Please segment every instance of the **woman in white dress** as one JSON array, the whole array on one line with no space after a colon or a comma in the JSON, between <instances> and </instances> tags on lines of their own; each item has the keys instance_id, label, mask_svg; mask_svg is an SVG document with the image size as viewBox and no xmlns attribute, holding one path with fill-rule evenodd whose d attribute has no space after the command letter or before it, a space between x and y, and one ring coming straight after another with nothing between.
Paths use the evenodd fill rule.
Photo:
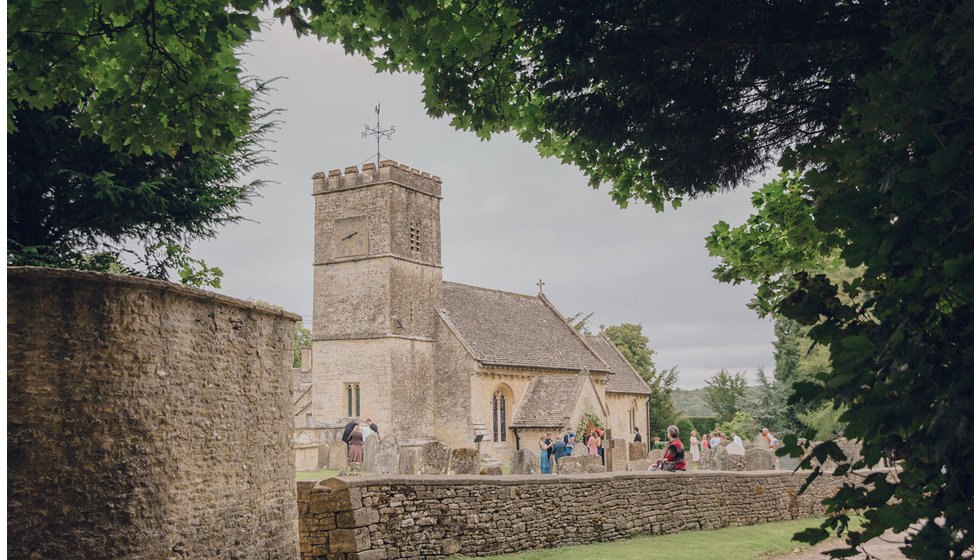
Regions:
<instances>
[{"instance_id":1,"label":"woman in white dress","mask_svg":"<svg viewBox=\"0 0 980 560\"><path fill-rule=\"evenodd\" d=\"M690 437L690 448L692 456L692 459L694 462L698 462L700 458L700 448L699 441L696 431L692 431Z\"/></svg>"}]
</instances>

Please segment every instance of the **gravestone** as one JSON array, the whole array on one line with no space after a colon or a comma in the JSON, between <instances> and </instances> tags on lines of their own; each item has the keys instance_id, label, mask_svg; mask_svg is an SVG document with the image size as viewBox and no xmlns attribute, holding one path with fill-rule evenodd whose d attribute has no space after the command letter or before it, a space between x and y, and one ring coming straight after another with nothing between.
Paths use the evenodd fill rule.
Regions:
<instances>
[{"instance_id":1,"label":"gravestone","mask_svg":"<svg viewBox=\"0 0 980 560\"><path fill-rule=\"evenodd\" d=\"M500 465L487 465L480 470L480 475L502 475L502 470Z\"/></svg>"},{"instance_id":2,"label":"gravestone","mask_svg":"<svg viewBox=\"0 0 980 560\"><path fill-rule=\"evenodd\" d=\"M370 432L364 440L362 446L363 459L362 460L362 472L374 472L375 460L379 445L381 439L374 432Z\"/></svg>"},{"instance_id":3,"label":"gravestone","mask_svg":"<svg viewBox=\"0 0 980 560\"><path fill-rule=\"evenodd\" d=\"M625 465L628 460L628 453L629 449L625 440L620 438L611 440L612 446L605 452L607 461L612 460L611 470L621 471L625 471Z\"/></svg>"},{"instance_id":4,"label":"gravestone","mask_svg":"<svg viewBox=\"0 0 980 560\"><path fill-rule=\"evenodd\" d=\"M374 461L374 472L377 474L395 474L398 470L398 457L400 446L396 437L389 434L382 438L376 455Z\"/></svg>"},{"instance_id":5,"label":"gravestone","mask_svg":"<svg viewBox=\"0 0 980 560\"><path fill-rule=\"evenodd\" d=\"M571 457L577 457L586 456L590 453L588 448L585 444L579 443L573 447Z\"/></svg>"},{"instance_id":6,"label":"gravestone","mask_svg":"<svg viewBox=\"0 0 980 560\"><path fill-rule=\"evenodd\" d=\"M744 456L746 452L745 448L741 445L735 442L733 442L725 448L729 455L740 455Z\"/></svg>"},{"instance_id":7,"label":"gravestone","mask_svg":"<svg viewBox=\"0 0 980 560\"><path fill-rule=\"evenodd\" d=\"M479 470L479 453L477 449L463 448L456 448L451 450L450 455L450 470L451 474L477 474Z\"/></svg>"},{"instance_id":8,"label":"gravestone","mask_svg":"<svg viewBox=\"0 0 980 560\"><path fill-rule=\"evenodd\" d=\"M768 449L763 449L755 447L746 451L745 456L745 470L750 471L766 471L773 470L774 465L773 456Z\"/></svg>"},{"instance_id":9,"label":"gravestone","mask_svg":"<svg viewBox=\"0 0 980 560\"><path fill-rule=\"evenodd\" d=\"M648 448L646 443L641 441L642 442L629 442L629 461L634 461L647 458L648 452Z\"/></svg>"},{"instance_id":10,"label":"gravestone","mask_svg":"<svg viewBox=\"0 0 980 560\"><path fill-rule=\"evenodd\" d=\"M654 463L659 460L663 459L665 453L665 449L651 449L648 454L647 459L650 463Z\"/></svg>"},{"instance_id":11,"label":"gravestone","mask_svg":"<svg viewBox=\"0 0 980 560\"><path fill-rule=\"evenodd\" d=\"M520 449L516 450L512 458L510 473L516 475L536 474L539 470L540 452L536 452L531 449Z\"/></svg>"},{"instance_id":12,"label":"gravestone","mask_svg":"<svg viewBox=\"0 0 980 560\"><path fill-rule=\"evenodd\" d=\"M557 465L557 472L564 474L579 474L584 472L583 467L576 457L568 456L558 458Z\"/></svg>"},{"instance_id":13,"label":"gravestone","mask_svg":"<svg viewBox=\"0 0 980 560\"><path fill-rule=\"evenodd\" d=\"M796 469L799 464L799 460L798 459L786 456L778 457L777 460L778 469L792 471Z\"/></svg>"},{"instance_id":14,"label":"gravestone","mask_svg":"<svg viewBox=\"0 0 980 560\"><path fill-rule=\"evenodd\" d=\"M329 468L339 470L343 469L347 466L348 458L348 447L343 441L334 441L329 444L328 465Z\"/></svg>"},{"instance_id":15,"label":"gravestone","mask_svg":"<svg viewBox=\"0 0 980 560\"><path fill-rule=\"evenodd\" d=\"M330 443L324 443L320 445L318 450L317 467L322 469L323 468L329 468L329 459Z\"/></svg>"},{"instance_id":16,"label":"gravestone","mask_svg":"<svg viewBox=\"0 0 980 560\"><path fill-rule=\"evenodd\" d=\"M727 470L728 460L729 455L725 445L720 445L712 451L711 464L715 467L711 470L720 470L722 471Z\"/></svg>"},{"instance_id":17,"label":"gravestone","mask_svg":"<svg viewBox=\"0 0 980 560\"><path fill-rule=\"evenodd\" d=\"M418 473L416 465L418 453L416 449L408 448L401 448L397 457L397 474L414 475Z\"/></svg>"},{"instance_id":18,"label":"gravestone","mask_svg":"<svg viewBox=\"0 0 980 560\"><path fill-rule=\"evenodd\" d=\"M643 471L647 471L651 463L644 459L638 460L630 461L627 466L627 470L631 472Z\"/></svg>"},{"instance_id":19,"label":"gravestone","mask_svg":"<svg viewBox=\"0 0 980 560\"><path fill-rule=\"evenodd\" d=\"M418 458L418 468L419 474L446 474L448 469L450 448L439 442L429 442L420 446Z\"/></svg>"},{"instance_id":20,"label":"gravestone","mask_svg":"<svg viewBox=\"0 0 980 560\"><path fill-rule=\"evenodd\" d=\"M752 442L755 446L759 447L763 447L768 449L769 445L767 440L765 436L761 433L753 438Z\"/></svg>"},{"instance_id":21,"label":"gravestone","mask_svg":"<svg viewBox=\"0 0 980 560\"><path fill-rule=\"evenodd\" d=\"M602 464L601 458L597 455L588 455L574 459L576 459L582 467L584 472L605 472L605 468Z\"/></svg>"},{"instance_id":22,"label":"gravestone","mask_svg":"<svg viewBox=\"0 0 980 560\"><path fill-rule=\"evenodd\" d=\"M727 458L725 466L725 470L728 471L740 472L745 470L745 456L743 455L734 454L728 453Z\"/></svg>"}]
</instances>

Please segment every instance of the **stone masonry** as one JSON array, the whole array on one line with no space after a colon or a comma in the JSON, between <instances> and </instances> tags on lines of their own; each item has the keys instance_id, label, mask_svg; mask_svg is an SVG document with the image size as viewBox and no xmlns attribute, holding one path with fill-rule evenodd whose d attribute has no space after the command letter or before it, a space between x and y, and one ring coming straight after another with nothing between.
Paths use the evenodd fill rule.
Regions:
<instances>
[{"instance_id":1,"label":"stone masonry","mask_svg":"<svg viewBox=\"0 0 980 560\"><path fill-rule=\"evenodd\" d=\"M844 481L855 482L861 480L820 475L803 495L796 495L807 474L769 471L732 473L673 473L655 472L512 476L357 477L298 482L300 546L302 558L310 560L437 558L452 555L482 556L627 538L634 535L671 533L692 529L705 530L816 516L823 512L820 501L835 492Z\"/></svg>"},{"instance_id":2,"label":"stone masonry","mask_svg":"<svg viewBox=\"0 0 980 560\"><path fill-rule=\"evenodd\" d=\"M7 355L8 457L7 556L16 559L39 558L225 558L297 559L298 555L296 497L290 438L293 427L290 372L295 315L200 290L155 280L69 270L8 267L8 351Z\"/></svg>"}]
</instances>

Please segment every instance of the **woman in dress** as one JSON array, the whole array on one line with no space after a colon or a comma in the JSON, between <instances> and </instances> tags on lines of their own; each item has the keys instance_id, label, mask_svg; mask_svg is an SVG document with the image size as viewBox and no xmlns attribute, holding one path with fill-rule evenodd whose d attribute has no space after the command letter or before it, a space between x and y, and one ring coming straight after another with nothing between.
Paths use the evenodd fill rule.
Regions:
<instances>
[{"instance_id":1,"label":"woman in dress","mask_svg":"<svg viewBox=\"0 0 980 560\"><path fill-rule=\"evenodd\" d=\"M362 463L362 449L363 437L360 426L355 426L350 434L349 449L349 463Z\"/></svg>"},{"instance_id":2,"label":"woman in dress","mask_svg":"<svg viewBox=\"0 0 980 560\"><path fill-rule=\"evenodd\" d=\"M692 456L692 460L695 462L699 461L700 457L700 447L699 442L696 431L692 431L690 435L690 447Z\"/></svg>"},{"instance_id":3,"label":"woman in dress","mask_svg":"<svg viewBox=\"0 0 980 560\"><path fill-rule=\"evenodd\" d=\"M539 443L539 446L541 450L540 465L541 474L551 474L551 467L549 459L549 449L551 448L551 444L546 442L546 436L541 436Z\"/></svg>"},{"instance_id":4,"label":"woman in dress","mask_svg":"<svg viewBox=\"0 0 980 560\"><path fill-rule=\"evenodd\" d=\"M597 432L593 430L588 440L587 445L589 451L589 455L597 455L599 454L598 450L601 440Z\"/></svg>"}]
</instances>

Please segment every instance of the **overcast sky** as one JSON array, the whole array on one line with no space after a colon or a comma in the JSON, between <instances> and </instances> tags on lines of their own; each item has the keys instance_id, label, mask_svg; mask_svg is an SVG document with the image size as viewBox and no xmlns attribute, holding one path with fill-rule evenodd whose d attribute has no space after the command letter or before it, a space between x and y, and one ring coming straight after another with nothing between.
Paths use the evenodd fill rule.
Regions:
<instances>
[{"instance_id":1,"label":"overcast sky","mask_svg":"<svg viewBox=\"0 0 980 560\"><path fill-rule=\"evenodd\" d=\"M565 316L594 311L591 326L642 323L658 368L679 367L679 388L697 388L717 370L746 371L752 384L757 366L772 372L772 324L745 308L753 287L721 284L710 275L718 260L708 256L703 239L719 219L740 225L750 213L750 188L687 203L682 208L659 213L638 203L624 210L613 203L605 188L592 190L580 170L539 156L533 147L508 134L483 143L472 134L453 130L446 119L434 120L425 115L420 76L377 74L364 58L345 55L342 48L309 38L299 39L276 21L252 44L245 60L249 72L264 79L282 77L268 101L283 110L281 127L268 138L275 165L262 168L256 176L273 181L243 213L249 221L223 228L216 239L195 244L193 254L224 271L221 292L239 298L264 300L301 315L309 327L312 313L313 204L311 176L316 172L374 161L375 140L361 138L365 123L375 124L374 106L380 102L382 125L397 129L390 141L382 140L381 156L439 176L443 179L442 222L442 260L444 280L525 294L537 294L537 280L543 279L545 295Z\"/></svg>"}]
</instances>

